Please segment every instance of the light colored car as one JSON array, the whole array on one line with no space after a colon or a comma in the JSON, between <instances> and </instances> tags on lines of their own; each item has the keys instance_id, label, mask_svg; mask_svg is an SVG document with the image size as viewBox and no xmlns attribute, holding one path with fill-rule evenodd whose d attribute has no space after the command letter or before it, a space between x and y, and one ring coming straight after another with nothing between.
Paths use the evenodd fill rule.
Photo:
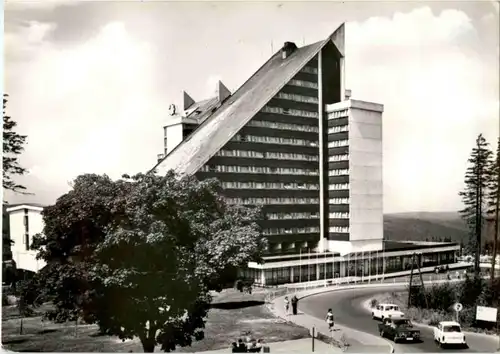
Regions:
<instances>
[{"instance_id":1,"label":"light colored car","mask_svg":"<svg viewBox=\"0 0 500 354\"><path fill-rule=\"evenodd\" d=\"M466 339L464 333L462 333L460 324L454 321L441 321L434 329L434 339L440 347L447 345L458 345L462 346L467 347Z\"/></svg>"},{"instance_id":2,"label":"light colored car","mask_svg":"<svg viewBox=\"0 0 500 354\"><path fill-rule=\"evenodd\" d=\"M383 321L386 318L402 318L404 317L404 313L400 310L399 306L394 304L378 304L372 311L372 318L374 319L378 319Z\"/></svg>"}]
</instances>

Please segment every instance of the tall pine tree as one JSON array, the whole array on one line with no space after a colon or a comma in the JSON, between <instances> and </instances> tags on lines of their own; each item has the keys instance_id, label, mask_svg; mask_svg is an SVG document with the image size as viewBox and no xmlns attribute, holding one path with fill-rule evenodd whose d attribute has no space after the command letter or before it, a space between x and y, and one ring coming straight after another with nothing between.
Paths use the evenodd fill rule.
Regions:
<instances>
[{"instance_id":1,"label":"tall pine tree","mask_svg":"<svg viewBox=\"0 0 500 354\"><path fill-rule=\"evenodd\" d=\"M477 276L480 272L480 258L482 247L482 238L483 214L487 209L487 192L490 181L490 169L492 158L492 153L489 149L488 144L484 137L480 134L477 138L475 147L474 147L468 160L469 166L466 171L465 178L465 189L459 193L465 206L460 212L470 229L469 251L474 252L475 257L474 268Z\"/></svg>"},{"instance_id":2,"label":"tall pine tree","mask_svg":"<svg viewBox=\"0 0 500 354\"><path fill-rule=\"evenodd\" d=\"M491 178L489 187L488 200L488 214L492 215L494 219L493 250L492 251L491 278L493 282L495 276L496 256L499 250L498 240L499 226L500 202L500 136L497 143L497 148L496 155L492 162L490 166L490 174Z\"/></svg>"},{"instance_id":3,"label":"tall pine tree","mask_svg":"<svg viewBox=\"0 0 500 354\"><path fill-rule=\"evenodd\" d=\"M26 142L26 136L21 135L14 131L14 129L18 124L6 114L6 105L8 101L8 95L4 93L3 98L3 188L17 192L21 192L25 190L25 187L16 183L12 178L13 175L24 175L28 171L20 165L18 159L18 155L20 155L24 149L24 145Z\"/></svg>"}]
</instances>

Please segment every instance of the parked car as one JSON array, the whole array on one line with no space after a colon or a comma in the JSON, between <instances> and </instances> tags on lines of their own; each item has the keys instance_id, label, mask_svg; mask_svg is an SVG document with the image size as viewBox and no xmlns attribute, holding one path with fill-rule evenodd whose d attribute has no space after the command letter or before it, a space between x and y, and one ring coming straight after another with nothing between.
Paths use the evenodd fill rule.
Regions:
<instances>
[{"instance_id":1,"label":"parked car","mask_svg":"<svg viewBox=\"0 0 500 354\"><path fill-rule=\"evenodd\" d=\"M378 319L383 321L386 318L400 318L404 317L404 313L400 311L400 309L398 305L392 304L378 304L372 311L372 318L374 319Z\"/></svg>"},{"instance_id":2,"label":"parked car","mask_svg":"<svg viewBox=\"0 0 500 354\"><path fill-rule=\"evenodd\" d=\"M392 339L396 343L399 341L420 341L420 330L414 329L412 324L410 320L406 318L397 318L399 319L386 318L382 323L378 324L379 332L381 337L387 337Z\"/></svg>"},{"instance_id":3,"label":"parked car","mask_svg":"<svg viewBox=\"0 0 500 354\"><path fill-rule=\"evenodd\" d=\"M460 324L454 321L442 321L433 329L434 333L434 341L441 347L448 345L457 345L462 346L468 348L466 341L465 335L462 333Z\"/></svg>"}]
</instances>

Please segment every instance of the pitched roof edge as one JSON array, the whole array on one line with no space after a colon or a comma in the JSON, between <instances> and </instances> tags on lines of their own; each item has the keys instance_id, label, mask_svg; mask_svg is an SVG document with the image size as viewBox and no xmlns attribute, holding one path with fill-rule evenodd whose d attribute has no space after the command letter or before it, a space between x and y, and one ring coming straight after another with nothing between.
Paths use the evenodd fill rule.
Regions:
<instances>
[{"instance_id":1,"label":"pitched roof edge","mask_svg":"<svg viewBox=\"0 0 500 354\"><path fill-rule=\"evenodd\" d=\"M337 48L337 49L342 56L343 57L345 57L345 23L342 23L336 30L332 32L332 34L327 38L331 39Z\"/></svg>"},{"instance_id":2,"label":"pitched roof edge","mask_svg":"<svg viewBox=\"0 0 500 354\"><path fill-rule=\"evenodd\" d=\"M344 23L342 23L334 32L325 39L308 45L311 46L321 43L316 50L303 60L302 64L285 80L283 84L278 86L278 88L270 93L269 97L263 105L258 107L243 124L239 127L237 131L241 130L248 122L251 119L281 90L301 69L331 41L337 48L337 44L333 37L337 32L342 37L339 39L343 40L344 36ZM147 173L154 173L167 157L172 154L202 130L202 127L212 122L212 116L210 116L201 123L193 133L175 147L170 153L166 155L153 166ZM261 71L263 67L269 63L274 57L280 53L281 48L266 61L246 80L238 88L221 106L217 111L222 112L228 106L234 103L230 98L235 98L240 90L253 78ZM215 151L213 154L207 154L208 158L199 160L195 168L189 168L193 171L184 171L179 175L196 173L197 169L198 170L224 146L229 141L224 141Z\"/></svg>"},{"instance_id":3,"label":"pitched roof edge","mask_svg":"<svg viewBox=\"0 0 500 354\"><path fill-rule=\"evenodd\" d=\"M302 64L295 70L284 80L283 79L283 84L279 85L276 90L270 92L267 99L263 105L258 107L250 114L248 119L244 121L238 128L237 131L241 130L273 97L304 67L314 56L318 54L325 45L330 41L330 37L322 41L323 43L313 52L303 60ZM196 172L226 144L227 144L228 140L222 142L215 151L216 152L206 155L209 157L202 159L200 159L195 168L190 169L194 171L185 171L186 174L191 174ZM320 43L321 41L310 44L312 45L310 46ZM273 55L270 60L275 56Z\"/></svg>"},{"instance_id":4,"label":"pitched roof edge","mask_svg":"<svg viewBox=\"0 0 500 354\"><path fill-rule=\"evenodd\" d=\"M228 97L228 98L218 109L219 113L226 106L224 105L229 105L229 100L233 97L242 89L244 85L248 82L270 61L279 53L279 49L278 51L268 58L268 60L263 63L259 68L238 87L232 95ZM210 122L210 117L208 117L198 126L196 130L180 143L168 154L163 157L163 159L159 160L154 167L146 173L153 173L156 169L167 157L169 155L173 153L183 144L188 141L204 126Z\"/></svg>"}]
</instances>

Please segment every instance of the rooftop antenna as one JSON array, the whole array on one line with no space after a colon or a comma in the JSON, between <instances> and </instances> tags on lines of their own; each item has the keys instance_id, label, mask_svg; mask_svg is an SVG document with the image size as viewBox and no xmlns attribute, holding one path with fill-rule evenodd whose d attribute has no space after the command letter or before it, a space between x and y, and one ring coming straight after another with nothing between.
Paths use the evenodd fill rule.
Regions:
<instances>
[{"instance_id":1,"label":"rooftop antenna","mask_svg":"<svg viewBox=\"0 0 500 354\"><path fill-rule=\"evenodd\" d=\"M273 46L273 42L271 39L271 54L275 53L274 52Z\"/></svg>"},{"instance_id":2,"label":"rooftop antenna","mask_svg":"<svg viewBox=\"0 0 500 354\"><path fill-rule=\"evenodd\" d=\"M305 37L303 35L303 46L305 46Z\"/></svg>"}]
</instances>

